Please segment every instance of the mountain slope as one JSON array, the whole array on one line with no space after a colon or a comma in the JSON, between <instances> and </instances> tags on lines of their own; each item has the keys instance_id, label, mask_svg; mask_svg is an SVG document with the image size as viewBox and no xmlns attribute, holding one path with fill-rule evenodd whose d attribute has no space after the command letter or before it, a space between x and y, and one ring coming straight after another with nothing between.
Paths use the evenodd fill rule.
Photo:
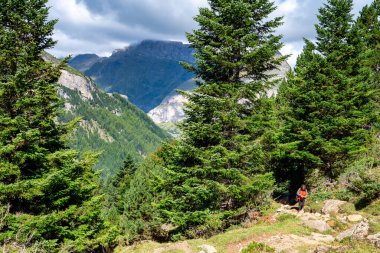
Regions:
<instances>
[{"instance_id":1,"label":"mountain slope","mask_svg":"<svg viewBox=\"0 0 380 253\"><path fill-rule=\"evenodd\" d=\"M93 66L96 62L100 60L101 58L95 54L81 54L83 55L78 55L78 56L70 60L70 66L82 72L84 72Z\"/></svg>"},{"instance_id":2,"label":"mountain slope","mask_svg":"<svg viewBox=\"0 0 380 253\"><path fill-rule=\"evenodd\" d=\"M166 97L182 83L194 77L179 64L180 61L194 62L193 51L189 46L180 42L160 41L151 41L147 40L137 44L130 46L125 49L115 51L109 58L97 58L92 55L79 55L73 58L69 63L73 67L84 70L84 73L94 79L99 86L109 92L117 92L128 96L131 102L146 112L147 112L159 105Z\"/></svg>"},{"instance_id":3,"label":"mountain slope","mask_svg":"<svg viewBox=\"0 0 380 253\"><path fill-rule=\"evenodd\" d=\"M182 120L185 117L183 109L184 105L187 101L187 100L184 96L175 91L173 91L162 101L160 105L148 112L148 114L156 124L158 124L165 129L172 131L175 127L172 125ZM289 64L285 61L275 70L268 73L275 76L273 78L280 79L284 79L291 68ZM187 81L180 85L177 89L179 90L192 91L196 86L195 81L196 80L192 79ZM274 87L268 91L268 96L276 96L278 87Z\"/></svg>"},{"instance_id":4,"label":"mountain slope","mask_svg":"<svg viewBox=\"0 0 380 253\"><path fill-rule=\"evenodd\" d=\"M82 118L76 131L75 132L70 145L81 151L85 151L89 150L102 152L97 167L103 170L105 174L112 173L120 167L127 154L130 154L137 161L155 150L160 145L162 141L168 138L168 134L155 125L145 113L132 104L123 96L115 93L109 94L97 88L91 79L76 72L75 70L68 68L67 70L63 70L59 82L62 86L59 92L64 101L64 112L61 116L60 120L64 122L68 122L78 117Z\"/></svg>"}]
</instances>

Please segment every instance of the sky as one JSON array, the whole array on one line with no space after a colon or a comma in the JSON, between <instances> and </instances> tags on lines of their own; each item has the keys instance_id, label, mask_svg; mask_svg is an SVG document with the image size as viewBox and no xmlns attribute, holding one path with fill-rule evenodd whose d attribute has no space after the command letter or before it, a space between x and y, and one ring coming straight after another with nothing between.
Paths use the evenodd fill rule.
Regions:
<instances>
[{"instance_id":1,"label":"sky","mask_svg":"<svg viewBox=\"0 0 380 253\"><path fill-rule=\"evenodd\" d=\"M49 0L50 12L50 18L59 19L54 36L58 43L50 52L57 57L87 53L95 53L101 56L108 56L116 49L120 49L145 39L168 40L187 42L185 33L197 28L197 24L193 21L193 17L197 15L199 7L207 7L207 0ZM294 67L298 55L301 51L303 46L303 38L314 40L315 34L314 25L317 21L316 14L325 1L321 0L275 0L278 7L273 16L284 16L284 24L276 31L283 35L284 46L280 53L293 55L287 61ZM370 4L373 0L354 0L354 13L357 14L364 5Z\"/></svg>"}]
</instances>

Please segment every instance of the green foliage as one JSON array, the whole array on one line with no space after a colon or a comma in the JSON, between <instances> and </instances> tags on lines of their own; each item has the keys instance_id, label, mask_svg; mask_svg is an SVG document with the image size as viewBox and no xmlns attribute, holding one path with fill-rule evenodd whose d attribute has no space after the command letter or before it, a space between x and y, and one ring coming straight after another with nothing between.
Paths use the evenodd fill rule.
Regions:
<instances>
[{"instance_id":1,"label":"green foliage","mask_svg":"<svg viewBox=\"0 0 380 253\"><path fill-rule=\"evenodd\" d=\"M370 151L360 159L355 162L348 168L346 173L339 179L344 185L346 189L350 192L353 197L350 201L354 201L357 208L361 209L369 205L371 202L380 197L380 185L379 180L380 172L378 152L379 148L378 142L371 151Z\"/></svg>"},{"instance_id":2,"label":"green foliage","mask_svg":"<svg viewBox=\"0 0 380 253\"><path fill-rule=\"evenodd\" d=\"M78 91L69 89L65 87L60 87L65 95L65 102L71 104L71 109L66 111L60 115L60 122L69 122L81 116L81 123L71 137L70 146L83 152L90 150L100 152L99 163L95 166L103 171L103 178L117 173L117 169L121 167L125 158L130 155L136 162L141 162L145 156L155 151L163 141L169 139L169 135L154 124L148 116L142 111L118 94L108 94L96 88L92 91L92 95L93 99L87 100L82 99Z\"/></svg>"},{"instance_id":3,"label":"green foliage","mask_svg":"<svg viewBox=\"0 0 380 253\"><path fill-rule=\"evenodd\" d=\"M64 62L56 66L45 62L41 56L43 51L52 47L55 43L51 38L56 20L48 21L47 0L2 1L0 12L0 168L0 209L5 210L2 214L0 226L0 243L5 246L9 244L19 249L31 247L40 252L51 252L66 251L84 252L98 250L103 242L97 240L97 235L105 228L100 217L101 196L97 196L99 184L97 179L99 175L92 170L97 156L84 153L81 157L78 152L66 147L64 140L72 124L60 125L56 120L61 102L57 94L57 80Z\"/></svg>"},{"instance_id":4,"label":"green foliage","mask_svg":"<svg viewBox=\"0 0 380 253\"><path fill-rule=\"evenodd\" d=\"M275 252L275 249L263 243L253 242L251 242L247 247L242 250L242 253L252 253L261 252L270 253Z\"/></svg>"},{"instance_id":5,"label":"green foliage","mask_svg":"<svg viewBox=\"0 0 380 253\"><path fill-rule=\"evenodd\" d=\"M117 222L118 219L123 209L123 199L124 195L129 188L130 187L130 183L132 179L137 168L135 163L130 155L128 155L125 160L123 165L115 175L110 175L104 180L103 185L103 190L105 194L105 202L104 204L105 208L104 212L106 217L113 223Z\"/></svg>"},{"instance_id":6,"label":"green foliage","mask_svg":"<svg viewBox=\"0 0 380 253\"><path fill-rule=\"evenodd\" d=\"M196 51L197 65L184 64L188 69L192 70L201 81L195 91L186 95L189 99L186 110L187 117L181 125L182 139L165 145L157 154L158 159L157 168L144 176L148 176L143 182L139 175L144 168L138 170L126 195L125 215L135 221L143 218L152 232L162 240L176 240L187 237L209 236L243 220L247 211L267 205L274 181L272 174L265 169L265 146L263 140L267 138L267 126L273 123L267 119L273 119L274 100L266 98L267 87L275 83L266 71L275 69L285 58L277 56L277 52L281 48L280 37L273 34L275 29L281 24L281 18L267 19L275 8L274 3L267 1L209 1L211 9L201 7L199 15L195 19L200 25L199 29L188 35L189 40ZM144 206L133 206L142 196L153 203L153 208ZM144 226L136 226L135 232L146 232ZM133 185L139 182L144 184L142 190ZM150 213L141 215L145 207ZM140 210L131 218L132 210ZM242 78L249 80L243 83Z\"/></svg>"},{"instance_id":7,"label":"green foliage","mask_svg":"<svg viewBox=\"0 0 380 253\"><path fill-rule=\"evenodd\" d=\"M310 200L313 201L322 201L322 202L329 199L333 198L334 195L333 192L319 191L318 192L314 192L310 197Z\"/></svg>"},{"instance_id":8,"label":"green foliage","mask_svg":"<svg viewBox=\"0 0 380 253\"><path fill-rule=\"evenodd\" d=\"M283 83L280 89L278 100L280 117L282 121L281 131L277 149L273 154L276 171L276 177L279 182L291 181L290 188L295 188L305 181L312 186L322 185L324 181L335 180L342 174L350 161L366 151L367 146L373 139L377 126L379 112L377 100L378 94L378 88L373 78L376 75L367 48L372 48L377 45L378 41L363 40L360 32L356 32L356 39L360 42L353 42L354 23L351 15L352 1L346 0L329 0L319 12L319 23L316 27L317 33L317 41L316 45L309 41L305 41L306 45L298 59L295 71L288 76L288 81ZM378 25L378 21L372 21Z\"/></svg>"},{"instance_id":9,"label":"green foliage","mask_svg":"<svg viewBox=\"0 0 380 253\"><path fill-rule=\"evenodd\" d=\"M158 216L157 209L153 203L161 196L159 196L153 183L155 179L163 179L162 164L162 160L155 155L151 155L139 166L130 182L130 186L129 189L122 198L122 202L124 206L124 211L121 217L120 226L123 232L120 240L129 243L141 239L149 239L153 237L158 238L163 238L167 237L167 232L161 229L161 221Z\"/></svg>"},{"instance_id":10,"label":"green foliage","mask_svg":"<svg viewBox=\"0 0 380 253\"><path fill-rule=\"evenodd\" d=\"M282 222L286 221L287 220L294 220L295 218L295 216L291 214L280 214L276 219L277 221Z\"/></svg>"}]
</instances>

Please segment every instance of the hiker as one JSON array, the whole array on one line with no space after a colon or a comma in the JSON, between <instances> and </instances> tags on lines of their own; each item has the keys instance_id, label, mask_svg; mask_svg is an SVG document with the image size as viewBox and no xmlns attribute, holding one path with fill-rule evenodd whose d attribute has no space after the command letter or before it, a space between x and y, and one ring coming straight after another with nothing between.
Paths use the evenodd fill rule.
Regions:
<instances>
[{"instance_id":1,"label":"hiker","mask_svg":"<svg viewBox=\"0 0 380 253\"><path fill-rule=\"evenodd\" d=\"M298 188L297 195L297 199L299 206L298 205L298 210L301 211L303 209L305 200L307 198L308 194L308 192L305 185L303 183L299 189Z\"/></svg>"}]
</instances>

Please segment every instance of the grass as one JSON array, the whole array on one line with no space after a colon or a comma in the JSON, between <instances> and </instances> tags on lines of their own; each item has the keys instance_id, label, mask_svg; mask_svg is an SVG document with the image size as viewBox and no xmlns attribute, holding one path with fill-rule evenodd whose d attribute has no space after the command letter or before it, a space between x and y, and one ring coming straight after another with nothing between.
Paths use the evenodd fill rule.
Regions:
<instances>
[{"instance_id":1,"label":"grass","mask_svg":"<svg viewBox=\"0 0 380 253\"><path fill-rule=\"evenodd\" d=\"M322 211L323 205L324 207L324 202L319 200L314 200L310 199L309 201L308 199L305 205L304 210L307 211L314 213L318 212L319 213L323 212Z\"/></svg>"},{"instance_id":2,"label":"grass","mask_svg":"<svg viewBox=\"0 0 380 253\"><path fill-rule=\"evenodd\" d=\"M379 216L380 214L380 199L373 201L370 205L361 210L362 211L368 214L375 216Z\"/></svg>"},{"instance_id":3,"label":"grass","mask_svg":"<svg viewBox=\"0 0 380 253\"><path fill-rule=\"evenodd\" d=\"M343 251L346 253L378 253L379 251L379 249L368 243L355 241L356 242L349 242L344 245L348 246L347 250ZM342 252L340 251L333 251L330 253L335 253Z\"/></svg>"},{"instance_id":4,"label":"grass","mask_svg":"<svg viewBox=\"0 0 380 253\"><path fill-rule=\"evenodd\" d=\"M194 252L199 252L199 246L206 244L214 246L217 249L218 253L226 252L227 245L240 242L257 236L281 234L310 235L310 230L301 225L302 222L297 218L286 215L283 221L279 221L272 225L264 222L258 224L248 228L235 228L221 234L214 236L208 239L200 239L188 240L187 243ZM155 249L169 246L173 244L161 244L154 242L148 242L125 248L116 248L115 253L144 253L153 252L153 249ZM166 253L171 252L177 252L175 251L163 251Z\"/></svg>"},{"instance_id":5,"label":"grass","mask_svg":"<svg viewBox=\"0 0 380 253\"><path fill-rule=\"evenodd\" d=\"M346 214L348 215L358 213L355 208L355 205L352 203L348 203L350 202L343 204L340 208L341 212Z\"/></svg>"},{"instance_id":6,"label":"grass","mask_svg":"<svg viewBox=\"0 0 380 253\"><path fill-rule=\"evenodd\" d=\"M226 253L229 245L238 244L242 242L247 242L254 241L258 238L282 234L292 234L300 236L306 236L310 235L312 230L304 227L301 220L294 216L289 214L282 214L277 217L277 222L272 224L264 220L264 219L251 227L245 228L236 226L221 234L216 235L208 239L204 238L185 241L192 252L200 252L199 246L206 244L214 246L218 253ZM359 213L370 219L370 234L380 232L380 199L372 204L359 212L354 209L352 204L348 204L341 209L348 214ZM123 248L116 248L115 253L145 253L152 252L156 249L177 245L172 243L161 244L154 242L144 242L131 247ZM347 253L365 253L380 252L380 251L370 244L363 242L353 242L347 241L342 244L335 243L334 245L348 246ZM336 217L332 216L331 219L337 223L335 234L348 228L348 225L340 222ZM322 201L314 202L310 200L307 204L315 211L321 208ZM273 207L263 212L263 216L271 216L279 206L276 203ZM186 252L179 249L170 248L166 251L162 253L179 253ZM299 248L300 252L306 252L314 247L306 244L304 249Z\"/></svg>"},{"instance_id":7,"label":"grass","mask_svg":"<svg viewBox=\"0 0 380 253\"><path fill-rule=\"evenodd\" d=\"M262 243L252 242L246 248L242 250L242 253L254 253L258 252L267 253L274 253L275 251L275 249L270 247L267 245Z\"/></svg>"}]
</instances>

